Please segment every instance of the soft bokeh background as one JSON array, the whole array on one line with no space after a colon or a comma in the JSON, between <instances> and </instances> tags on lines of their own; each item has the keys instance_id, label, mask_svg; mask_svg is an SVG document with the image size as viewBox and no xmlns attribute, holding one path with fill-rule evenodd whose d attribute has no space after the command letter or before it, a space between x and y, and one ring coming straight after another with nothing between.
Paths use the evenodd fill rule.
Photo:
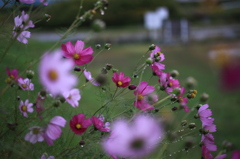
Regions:
<instances>
[{"instance_id":1,"label":"soft bokeh background","mask_svg":"<svg viewBox=\"0 0 240 159\"><path fill-rule=\"evenodd\" d=\"M170 71L174 68L180 72L179 80L184 84L186 77L193 76L198 82L196 87L199 95L196 100L198 100L200 95L205 92L210 95L208 103L213 112L213 116L217 127L217 131L214 135L216 144L221 144L225 140L233 143L233 149L240 149L239 127L240 115L239 116L240 107L240 23L239 19L240 15L240 2L237 0L171 0L165 1L147 0L109 0L109 5L108 9L104 11L104 16L97 12L93 19L102 19L105 23L105 29L94 28L92 22L88 20L80 27L67 37L63 42L69 41L84 40L88 46L93 46L98 43L102 45L106 43L112 43L111 49L102 53L94 62L89 69L89 70L96 74L107 63L114 64L114 67L130 76L139 57L147 51L149 45L153 43L161 47L161 51L165 54L166 71ZM5 72L6 65L12 68L25 69L24 64L28 64L47 50L59 39L62 34L74 19L80 5L80 0L52 0L49 6L38 12L35 19L42 17L46 13L52 16L50 22L42 21L36 24L36 29L32 29L32 37L26 46L19 43L15 45L9 52L1 66L2 75L0 78L2 82L1 89L5 88L4 81L6 77ZM146 28L144 24L144 13L151 11L155 11L160 7L165 7L168 11L168 17L163 20L160 28L150 30ZM81 110L91 104L94 110L99 107L92 102L91 95L83 92L80 104ZM1 10L0 20L5 22L12 7ZM83 10L87 10L93 7L95 0L85 0L83 3ZM187 23L186 28L181 35L181 20ZM12 27L12 21L8 19L6 26ZM5 47L6 43L1 40L0 45L1 49ZM12 35L10 31L6 29L6 34ZM154 22L160 19L153 19ZM28 60L24 57L28 55ZM36 89L41 86L36 85ZM25 5L25 9L29 8Z\"/></svg>"}]
</instances>

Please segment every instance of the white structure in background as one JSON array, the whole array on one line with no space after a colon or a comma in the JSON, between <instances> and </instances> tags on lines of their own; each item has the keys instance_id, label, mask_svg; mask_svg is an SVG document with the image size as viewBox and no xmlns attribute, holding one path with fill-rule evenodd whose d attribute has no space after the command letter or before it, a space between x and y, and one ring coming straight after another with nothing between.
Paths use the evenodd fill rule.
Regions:
<instances>
[{"instance_id":1,"label":"white structure in background","mask_svg":"<svg viewBox=\"0 0 240 159\"><path fill-rule=\"evenodd\" d=\"M144 20L145 26L150 32L150 38L154 40L157 40L159 37L159 29L161 29L163 24L163 21L166 19L168 19L168 14L169 16L167 8L163 7L161 7L159 8L154 12L146 12L144 16Z\"/></svg>"}]
</instances>

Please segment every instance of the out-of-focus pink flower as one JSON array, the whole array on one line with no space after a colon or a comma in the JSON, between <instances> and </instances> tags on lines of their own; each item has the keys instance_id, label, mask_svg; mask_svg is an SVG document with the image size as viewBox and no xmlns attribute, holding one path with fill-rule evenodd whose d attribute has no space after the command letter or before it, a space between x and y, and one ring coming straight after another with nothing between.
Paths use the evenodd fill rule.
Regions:
<instances>
[{"instance_id":1,"label":"out-of-focus pink flower","mask_svg":"<svg viewBox=\"0 0 240 159\"><path fill-rule=\"evenodd\" d=\"M110 125L108 121L105 125L104 122L103 118L102 120L100 120L102 119L94 116L92 118L92 122L95 128L101 131L106 132L110 132L110 126L109 128Z\"/></svg>"},{"instance_id":2,"label":"out-of-focus pink flower","mask_svg":"<svg viewBox=\"0 0 240 159\"><path fill-rule=\"evenodd\" d=\"M211 109L206 109L210 106L208 104L204 104L206 105L202 105L199 109L198 112L198 116L203 124L206 125L212 124L211 123L212 121L208 119L212 114L212 113Z\"/></svg>"},{"instance_id":3,"label":"out-of-focus pink flower","mask_svg":"<svg viewBox=\"0 0 240 159\"><path fill-rule=\"evenodd\" d=\"M202 123L202 128L208 131L209 132L216 132L216 126L217 125L213 124L214 118L210 118L210 117L206 119L209 120L204 123Z\"/></svg>"},{"instance_id":4,"label":"out-of-focus pink flower","mask_svg":"<svg viewBox=\"0 0 240 159\"><path fill-rule=\"evenodd\" d=\"M33 91L34 89L34 85L35 84L31 83L31 80L27 78L26 79L20 78L18 78L18 84L21 88L23 90L29 90Z\"/></svg>"},{"instance_id":5,"label":"out-of-focus pink flower","mask_svg":"<svg viewBox=\"0 0 240 159\"><path fill-rule=\"evenodd\" d=\"M90 127L88 126L92 125L92 121L91 118L85 119L85 115L80 113L81 114L75 115L73 116L71 121L70 122L70 127L72 131L76 134L80 135L86 131L87 127Z\"/></svg>"},{"instance_id":6,"label":"out-of-focus pink flower","mask_svg":"<svg viewBox=\"0 0 240 159\"><path fill-rule=\"evenodd\" d=\"M47 0L39 0L43 5L47 6L48 4Z\"/></svg>"},{"instance_id":7,"label":"out-of-focus pink flower","mask_svg":"<svg viewBox=\"0 0 240 159\"><path fill-rule=\"evenodd\" d=\"M154 73L159 76L164 72L161 70L165 69L165 65L161 63L153 62L150 66L152 69L153 73Z\"/></svg>"},{"instance_id":8,"label":"out-of-focus pink flower","mask_svg":"<svg viewBox=\"0 0 240 159\"><path fill-rule=\"evenodd\" d=\"M129 86L131 79L131 78L127 76L125 77L124 73L122 72L119 73L119 75L116 71L113 75L112 79L114 83L115 83L117 87L125 87Z\"/></svg>"},{"instance_id":9,"label":"out-of-focus pink flower","mask_svg":"<svg viewBox=\"0 0 240 159\"><path fill-rule=\"evenodd\" d=\"M201 149L202 149L202 159L213 159L213 157L209 150L208 150L206 146L203 145ZM221 154L223 155L219 155L214 158L215 159L224 159L226 156L226 154Z\"/></svg>"},{"instance_id":10,"label":"out-of-focus pink flower","mask_svg":"<svg viewBox=\"0 0 240 159\"><path fill-rule=\"evenodd\" d=\"M92 55L94 51L93 50L91 47L88 47L84 49L84 42L79 40L78 40L74 46L70 41L65 44L62 44L63 56L67 58L69 58L73 60L75 64L79 65L83 65L92 61L93 57L93 55Z\"/></svg>"},{"instance_id":11,"label":"out-of-focus pink flower","mask_svg":"<svg viewBox=\"0 0 240 159\"><path fill-rule=\"evenodd\" d=\"M85 68L84 71L84 75L87 80L91 83L96 86L100 86L100 83L99 83L92 77L91 72L87 71L86 70Z\"/></svg>"},{"instance_id":12,"label":"out-of-focus pink flower","mask_svg":"<svg viewBox=\"0 0 240 159\"><path fill-rule=\"evenodd\" d=\"M21 3L31 4L35 2L35 0L20 0Z\"/></svg>"},{"instance_id":13,"label":"out-of-focus pink flower","mask_svg":"<svg viewBox=\"0 0 240 159\"><path fill-rule=\"evenodd\" d=\"M54 52L50 54L51 53L46 53L42 58L39 65L39 76L41 84L45 87L46 90L50 92L53 96L60 95L71 90L77 83L77 77L71 73L72 68L74 64L71 60L66 59L62 59L61 52L62 51L58 50Z\"/></svg>"},{"instance_id":14,"label":"out-of-focus pink flower","mask_svg":"<svg viewBox=\"0 0 240 159\"><path fill-rule=\"evenodd\" d=\"M112 124L112 131L109 137L104 139L102 142L103 147L106 152L107 153L113 157L133 158L142 157L148 155L158 144L163 138L163 130L160 124L161 123L158 123L156 119L151 116L142 114L135 117L135 119L130 123L124 119L120 119L116 121Z\"/></svg>"},{"instance_id":15,"label":"out-of-focus pink flower","mask_svg":"<svg viewBox=\"0 0 240 159\"><path fill-rule=\"evenodd\" d=\"M188 100L185 96L184 98L185 89L186 88L182 87L180 89L180 93L181 94L177 95L177 100L180 104L180 105L184 110L184 111L188 113L190 110L188 106L187 107Z\"/></svg>"},{"instance_id":16,"label":"out-of-focus pink flower","mask_svg":"<svg viewBox=\"0 0 240 159\"><path fill-rule=\"evenodd\" d=\"M39 92L38 95L36 102L36 110L39 118L42 120L41 110L42 112L44 110L44 106L42 105L44 105L44 101L46 98L47 97L42 97L40 94Z\"/></svg>"},{"instance_id":17,"label":"out-of-focus pink flower","mask_svg":"<svg viewBox=\"0 0 240 159\"><path fill-rule=\"evenodd\" d=\"M168 84L168 79L170 75L171 74L162 72L159 76L159 80L158 81L160 85L161 89L161 90L165 90L167 88Z\"/></svg>"},{"instance_id":18,"label":"out-of-focus pink flower","mask_svg":"<svg viewBox=\"0 0 240 159\"><path fill-rule=\"evenodd\" d=\"M26 134L24 139L27 141L28 141L34 144L37 142L42 142L44 139L43 135L44 135L43 131L45 130L41 127L35 126L30 128L29 127L30 132Z\"/></svg>"},{"instance_id":19,"label":"out-of-focus pink flower","mask_svg":"<svg viewBox=\"0 0 240 159\"><path fill-rule=\"evenodd\" d=\"M10 70L7 66L6 71L7 75L9 76L11 80L13 80L17 81L19 77L18 74L18 70L16 69Z\"/></svg>"},{"instance_id":20,"label":"out-of-focus pink flower","mask_svg":"<svg viewBox=\"0 0 240 159\"><path fill-rule=\"evenodd\" d=\"M202 135L202 137L201 141L204 145L209 151L216 151L217 150L217 146L215 145L214 144L214 138L212 134L205 134L207 135Z\"/></svg>"},{"instance_id":21,"label":"out-of-focus pink flower","mask_svg":"<svg viewBox=\"0 0 240 159\"><path fill-rule=\"evenodd\" d=\"M28 38L30 38L31 34L29 31L24 31L29 28L33 28L34 26L33 22L30 19L29 21L29 16L27 13L26 15L24 11L22 11L22 15L20 16L16 16L14 19L15 27L14 25L13 32L13 37L17 37L17 39L20 43L21 42L25 44L28 43L27 37Z\"/></svg>"},{"instance_id":22,"label":"out-of-focus pink flower","mask_svg":"<svg viewBox=\"0 0 240 159\"><path fill-rule=\"evenodd\" d=\"M237 150L233 151L231 155L231 159L240 159L240 150Z\"/></svg>"},{"instance_id":23,"label":"out-of-focus pink flower","mask_svg":"<svg viewBox=\"0 0 240 159\"><path fill-rule=\"evenodd\" d=\"M55 159L55 157L54 156L50 156L46 157L48 156L44 154L41 156L41 159Z\"/></svg>"},{"instance_id":24,"label":"out-of-focus pink flower","mask_svg":"<svg viewBox=\"0 0 240 159\"><path fill-rule=\"evenodd\" d=\"M152 86L148 86L148 83L144 81L142 81L138 86L134 92L135 97L136 95L136 100L134 102L134 106L138 107L137 108L146 112L149 110L153 110L155 108L150 104L156 103L158 99L157 95L153 94L150 94L156 89Z\"/></svg>"},{"instance_id":25,"label":"out-of-focus pink flower","mask_svg":"<svg viewBox=\"0 0 240 159\"><path fill-rule=\"evenodd\" d=\"M160 47L156 46L154 50L150 53L150 57L153 58L158 57L161 59L157 62L162 62L165 58L164 54L159 51L161 50Z\"/></svg>"},{"instance_id":26,"label":"out-of-focus pink flower","mask_svg":"<svg viewBox=\"0 0 240 159\"><path fill-rule=\"evenodd\" d=\"M77 107L79 104L78 102L81 98L80 91L77 89L73 89L67 92L65 92L64 91L63 96L68 103L73 107Z\"/></svg>"},{"instance_id":27,"label":"out-of-focus pink flower","mask_svg":"<svg viewBox=\"0 0 240 159\"><path fill-rule=\"evenodd\" d=\"M21 113L22 113L24 117L28 117L28 116L27 112L32 113L33 111L33 107L32 109L33 104L28 102L30 101L28 100L24 101L26 102L20 101L19 109Z\"/></svg>"},{"instance_id":28,"label":"out-of-focus pink flower","mask_svg":"<svg viewBox=\"0 0 240 159\"><path fill-rule=\"evenodd\" d=\"M49 144L47 145L53 145L53 140L55 140L61 136L62 131L60 127L65 127L66 121L63 117L59 116L56 116L52 118L49 123L46 129L45 128L44 137L45 141Z\"/></svg>"}]
</instances>

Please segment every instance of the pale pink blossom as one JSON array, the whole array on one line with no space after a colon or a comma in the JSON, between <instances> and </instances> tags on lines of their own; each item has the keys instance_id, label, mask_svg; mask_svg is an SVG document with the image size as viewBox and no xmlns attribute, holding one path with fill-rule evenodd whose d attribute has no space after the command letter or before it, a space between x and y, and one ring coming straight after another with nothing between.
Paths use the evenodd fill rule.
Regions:
<instances>
[{"instance_id":1,"label":"pale pink blossom","mask_svg":"<svg viewBox=\"0 0 240 159\"><path fill-rule=\"evenodd\" d=\"M41 127L36 126L29 128L30 132L26 134L24 139L27 141L28 141L34 144L37 142L42 142L44 140L43 133L44 129Z\"/></svg>"},{"instance_id":2,"label":"pale pink blossom","mask_svg":"<svg viewBox=\"0 0 240 159\"><path fill-rule=\"evenodd\" d=\"M92 118L92 122L95 128L98 130L105 132L110 132L110 126L109 128L110 124L109 122L104 123L104 120L101 116L100 118L93 116Z\"/></svg>"},{"instance_id":3,"label":"pale pink blossom","mask_svg":"<svg viewBox=\"0 0 240 159\"><path fill-rule=\"evenodd\" d=\"M35 2L35 0L18 0L22 3L31 4Z\"/></svg>"},{"instance_id":4,"label":"pale pink blossom","mask_svg":"<svg viewBox=\"0 0 240 159\"><path fill-rule=\"evenodd\" d=\"M31 83L31 80L27 78L26 79L20 78L18 78L18 84L21 88L23 90L29 90L33 91L34 89L34 85L35 84Z\"/></svg>"},{"instance_id":5,"label":"pale pink blossom","mask_svg":"<svg viewBox=\"0 0 240 159\"><path fill-rule=\"evenodd\" d=\"M81 98L80 91L77 89L73 89L67 92L65 92L64 91L63 96L68 103L73 107L77 107L79 104L78 102Z\"/></svg>"},{"instance_id":6,"label":"pale pink blossom","mask_svg":"<svg viewBox=\"0 0 240 159\"><path fill-rule=\"evenodd\" d=\"M55 157L53 156L48 156L44 154L41 156L41 159L55 159Z\"/></svg>"},{"instance_id":7,"label":"pale pink blossom","mask_svg":"<svg viewBox=\"0 0 240 159\"><path fill-rule=\"evenodd\" d=\"M33 103L29 103L29 100L24 101L26 102L20 101L19 109L21 113L22 113L24 117L28 117L28 113L27 115L28 112L31 113L34 111L32 107L33 105Z\"/></svg>"},{"instance_id":8,"label":"pale pink blossom","mask_svg":"<svg viewBox=\"0 0 240 159\"><path fill-rule=\"evenodd\" d=\"M45 128L44 137L45 141L49 144L47 145L53 145L53 141L57 139L61 136L62 131L60 127L65 127L66 122L67 122L63 117L59 116L56 116L52 118L47 126L46 130Z\"/></svg>"},{"instance_id":9,"label":"pale pink blossom","mask_svg":"<svg viewBox=\"0 0 240 159\"><path fill-rule=\"evenodd\" d=\"M103 149L111 156L117 158L117 157L128 158L138 158L143 157L149 154L159 143L163 138L163 130L160 123L154 118L151 116L146 114L142 114L135 117L133 121L129 123L128 121L124 119L120 119L116 121L112 124L112 130L110 136L104 139L102 142Z\"/></svg>"},{"instance_id":10,"label":"pale pink blossom","mask_svg":"<svg viewBox=\"0 0 240 159\"><path fill-rule=\"evenodd\" d=\"M62 95L62 94L71 90L77 83L77 77L73 74L71 73L73 66L74 65L72 61L67 59L63 59L61 53L62 55L61 50L57 50L52 53L46 53L42 58L39 65L39 76L41 84L43 85L46 90L54 96L58 95Z\"/></svg>"},{"instance_id":11,"label":"pale pink blossom","mask_svg":"<svg viewBox=\"0 0 240 159\"><path fill-rule=\"evenodd\" d=\"M91 83L96 86L100 86L100 83L99 83L92 77L91 72L86 70L85 68L84 70L84 75L87 80Z\"/></svg>"}]
</instances>

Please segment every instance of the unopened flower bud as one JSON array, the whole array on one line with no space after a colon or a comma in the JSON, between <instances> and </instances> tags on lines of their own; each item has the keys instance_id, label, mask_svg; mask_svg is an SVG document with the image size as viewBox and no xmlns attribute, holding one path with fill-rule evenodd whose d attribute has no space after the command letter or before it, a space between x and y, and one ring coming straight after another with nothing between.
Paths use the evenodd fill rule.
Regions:
<instances>
[{"instance_id":1,"label":"unopened flower bud","mask_svg":"<svg viewBox=\"0 0 240 159\"><path fill-rule=\"evenodd\" d=\"M101 85L105 85L107 82L107 76L104 74L99 74L96 78L96 82L100 84Z\"/></svg>"},{"instance_id":2,"label":"unopened flower bud","mask_svg":"<svg viewBox=\"0 0 240 159\"><path fill-rule=\"evenodd\" d=\"M179 72L176 70L172 70L170 73L171 77L176 78L178 75L179 77Z\"/></svg>"},{"instance_id":3,"label":"unopened flower bud","mask_svg":"<svg viewBox=\"0 0 240 159\"><path fill-rule=\"evenodd\" d=\"M199 115L197 114L193 116L195 117L193 118L198 119L199 117Z\"/></svg>"},{"instance_id":4,"label":"unopened flower bud","mask_svg":"<svg viewBox=\"0 0 240 159\"><path fill-rule=\"evenodd\" d=\"M186 87L191 88L192 88L197 85L197 83L196 79L192 77L188 77L186 80Z\"/></svg>"},{"instance_id":5,"label":"unopened flower bud","mask_svg":"<svg viewBox=\"0 0 240 159\"><path fill-rule=\"evenodd\" d=\"M177 99L177 97L175 96L171 98L171 101L176 101Z\"/></svg>"},{"instance_id":6,"label":"unopened flower bud","mask_svg":"<svg viewBox=\"0 0 240 159\"><path fill-rule=\"evenodd\" d=\"M195 123L191 123L187 126L191 129L192 129L196 127L196 124Z\"/></svg>"},{"instance_id":7,"label":"unopened flower bud","mask_svg":"<svg viewBox=\"0 0 240 159\"><path fill-rule=\"evenodd\" d=\"M156 62L159 62L161 59L161 57L157 57L153 60Z\"/></svg>"},{"instance_id":8,"label":"unopened flower bud","mask_svg":"<svg viewBox=\"0 0 240 159\"><path fill-rule=\"evenodd\" d=\"M138 76L139 75L135 74L134 73L133 78L138 78Z\"/></svg>"},{"instance_id":9,"label":"unopened flower bud","mask_svg":"<svg viewBox=\"0 0 240 159\"><path fill-rule=\"evenodd\" d=\"M32 79L34 76L34 71L30 70L27 70L26 73L26 75L28 79Z\"/></svg>"},{"instance_id":10,"label":"unopened flower bud","mask_svg":"<svg viewBox=\"0 0 240 159\"><path fill-rule=\"evenodd\" d=\"M96 49L100 49L101 47L101 45L100 44L96 44L95 47Z\"/></svg>"},{"instance_id":11,"label":"unopened flower bud","mask_svg":"<svg viewBox=\"0 0 240 159\"><path fill-rule=\"evenodd\" d=\"M191 148L195 145L195 139L194 138L189 136L189 138L188 136L185 140L185 150L187 150Z\"/></svg>"},{"instance_id":12,"label":"unopened flower bud","mask_svg":"<svg viewBox=\"0 0 240 159\"><path fill-rule=\"evenodd\" d=\"M233 144L232 143L225 140L224 140L222 144L224 149L226 149L228 151L232 150L233 146Z\"/></svg>"},{"instance_id":13,"label":"unopened flower bud","mask_svg":"<svg viewBox=\"0 0 240 159\"><path fill-rule=\"evenodd\" d=\"M102 74L107 74L108 72L108 71L104 66L101 71Z\"/></svg>"},{"instance_id":14,"label":"unopened flower bud","mask_svg":"<svg viewBox=\"0 0 240 159\"><path fill-rule=\"evenodd\" d=\"M203 104L198 104L196 107L197 110L199 110L199 109L202 105Z\"/></svg>"},{"instance_id":15,"label":"unopened flower bud","mask_svg":"<svg viewBox=\"0 0 240 159\"><path fill-rule=\"evenodd\" d=\"M63 103L67 100L65 98L61 96L60 99L59 99L61 103Z\"/></svg>"},{"instance_id":16,"label":"unopened flower bud","mask_svg":"<svg viewBox=\"0 0 240 159\"><path fill-rule=\"evenodd\" d=\"M209 96L207 93L203 93L200 98L201 103L202 102L206 102L208 100Z\"/></svg>"},{"instance_id":17,"label":"unopened flower bud","mask_svg":"<svg viewBox=\"0 0 240 159\"><path fill-rule=\"evenodd\" d=\"M196 94L192 93L190 94L188 94L187 97L189 99L195 98L196 96Z\"/></svg>"},{"instance_id":18,"label":"unopened flower bud","mask_svg":"<svg viewBox=\"0 0 240 159\"><path fill-rule=\"evenodd\" d=\"M185 120L184 119L181 123L181 127L182 125L183 127L187 125L189 123Z\"/></svg>"},{"instance_id":19,"label":"unopened flower bud","mask_svg":"<svg viewBox=\"0 0 240 159\"><path fill-rule=\"evenodd\" d=\"M159 108L155 108L155 112L159 112Z\"/></svg>"},{"instance_id":20,"label":"unopened flower bud","mask_svg":"<svg viewBox=\"0 0 240 159\"><path fill-rule=\"evenodd\" d=\"M107 9L108 5L109 4L107 0L102 0L102 3L104 7L104 9Z\"/></svg>"},{"instance_id":21,"label":"unopened flower bud","mask_svg":"<svg viewBox=\"0 0 240 159\"><path fill-rule=\"evenodd\" d=\"M155 49L156 47L156 45L152 44L149 46L149 50L151 51Z\"/></svg>"},{"instance_id":22,"label":"unopened flower bud","mask_svg":"<svg viewBox=\"0 0 240 159\"><path fill-rule=\"evenodd\" d=\"M85 141L83 140L82 139L79 143L80 147L81 146L85 145Z\"/></svg>"},{"instance_id":23,"label":"unopened flower bud","mask_svg":"<svg viewBox=\"0 0 240 159\"><path fill-rule=\"evenodd\" d=\"M181 88L176 87L175 89L174 87L172 94L175 94L177 96L180 94L181 90Z\"/></svg>"},{"instance_id":24,"label":"unopened flower bud","mask_svg":"<svg viewBox=\"0 0 240 159\"><path fill-rule=\"evenodd\" d=\"M112 69L113 73L118 72L118 70L114 68Z\"/></svg>"},{"instance_id":25,"label":"unopened flower bud","mask_svg":"<svg viewBox=\"0 0 240 159\"><path fill-rule=\"evenodd\" d=\"M54 101L53 106L55 107L59 107L60 106L60 102L61 101L58 100Z\"/></svg>"},{"instance_id":26,"label":"unopened flower bud","mask_svg":"<svg viewBox=\"0 0 240 159\"><path fill-rule=\"evenodd\" d=\"M79 72L81 71L81 68L76 66L74 69L74 71Z\"/></svg>"},{"instance_id":27,"label":"unopened flower bud","mask_svg":"<svg viewBox=\"0 0 240 159\"><path fill-rule=\"evenodd\" d=\"M41 90L40 93L41 98L42 97L46 97L47 93L45 90Z\"/></svg>"},{"instance_id":28,"label":"unopened flower bud","mask_svg":"<svg viewBox=\"0 0 240 159\"><path fill-rule=\"evenodd\" d=\"M104 47L106 48L104 49L110 50L111 46L111 44L110 43L106 43Z\"/></svg>"},{"instance_id":29,"label":"unopened flower bud","mask_svg":"<svg viewBox=\"0 0 240 159\"><path fill-rule=\"evenodd\" d=\"M7 123L7 126L10 130L15 131L15 130L18 125L17 123Z\"/></svg>"},{"instance_id":30,"label":"unopened flower bud","mask_svg":"<svg viewBox=\"0 0 240 159\"><path fill-rule=\"evenodd\" d=\"M147 64L151 65L153 63L153 59L152 58L148 58L146 61L146 65Z\"/></svg>"},{"instance_id":31,"label":"unopened flower bud","mask_svg":"<svg viewBox=\"0 0 240 159\"><path fill-rule=\"evenodd\" d=\"M95 32L99 32L103 30L103 28L104 30L106 26L105 22L99 19L95 19L92 24L92 27Z\"/></svg>"},{"instance_id":32,"label":"unopened flower bud","mask_svg":"<svg viewBox=\"0 0 240 159\"><path fill-rule=\"evenodd\" d=\"M94 15L95 13L96 15L96 11L94 10L90 10L90 13Z\"/></svg>"},{"instance_id":33,"label":"unopened flower bud","mask_svg":"<svg viewBox=\"0 0 240 159\"><path fill-rule=\"evenodd\" d=\"M111 70L113 66L114 65L108 64L106 64L106 68L107 70Z\"/></svg>"},{"instance_id":34,"label":"unopened flower bud","mask_svg":"<svg viewBox=\"0 0 240 159\"><path fill-rule=\"evenodd\" d=\"M173 106L172 111L174 111L178 110L178 107L174 107Z\"/></svg>"},{"instance_id":35,"label":"unopened flower bud","mask_svg":"<svg viewBox=\"0 0 240 159\"><path fill-rule=\"evenodd\" d=\"M44 18L46 21L46 22L50 21L51 17L52 16L48 14L44 14Z\"/></svg>"},{"instance_id":36,"label":"unopened flower bud","mask_svg":"<svg viewBox=\"0 0 240 159\"><path fill-rule=\"evenodd\" d=\"M20 96L17 96L17 100L19 101L20 100Z\"/></svg>"},{"instance_id":37,"label":"unopened flower bud","mask_svg":"<svg viewBox=\"0 0 240 159\"><path fill-rule=\"evenodd\" d=\"M199 129L199 131L200 133L205 135L209 133L210 131L208 129L204 129L203 128Z\"/></svg>"},{"instance_id":38,"label":"unopened flower bud","mask_svg":"<svg viewBox=\"0 0 240 159\"><path fill-rule=\"evenodd\" d=\"M131 90L135 90L137 86L135 85L130 85L127 87Z\"/></svg>"}]
</instances>

